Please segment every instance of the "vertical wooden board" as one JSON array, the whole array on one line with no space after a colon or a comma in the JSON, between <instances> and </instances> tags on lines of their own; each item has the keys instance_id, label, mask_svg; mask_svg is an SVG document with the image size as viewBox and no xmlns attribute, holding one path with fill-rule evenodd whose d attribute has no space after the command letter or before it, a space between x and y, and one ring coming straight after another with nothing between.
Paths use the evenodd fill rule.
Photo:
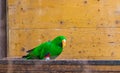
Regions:
<instances>
[{"instance_id":1,"label":"vertical wooden board","mask_svg":"<svg viewBox=\"0 0 120 73\"><path fill-rule=\"evenodd\" d=\"M6 9L4 8L6 8L5 4L6 6L6 1L4 0L0 0L0 59L4 58L5 57L6 57L7 44L7 40L5 39L7 39L6 26Z\"/></svg>"},{"instance_id":2,"label":"vertical wooden board","mask_svg":"<svg viewBox=\"0 0 120 73\"><path fill-rule=\"evenodd\" d=\"M8 3L9 13L8 11L8 16L10 20L8 21L10 28L60 28L77 27L119 27L120 21L119 18L120 18L120 14L119 7L120 3L119 0L114 1L112 0L99 0L101 1L93 0L86 1L80 0L56 0L58 1L52 0L18 0L12 1L14 0L9 0Z\"/></svg>"}]
</instances>

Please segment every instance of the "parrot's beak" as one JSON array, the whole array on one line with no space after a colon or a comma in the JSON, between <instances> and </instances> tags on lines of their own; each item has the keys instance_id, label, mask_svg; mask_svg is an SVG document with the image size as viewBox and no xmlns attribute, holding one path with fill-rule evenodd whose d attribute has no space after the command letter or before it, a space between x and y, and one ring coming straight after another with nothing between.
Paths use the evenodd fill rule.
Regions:
<instances>
[{"instance_id":1,"label":"parrot's beak","mask_svg":"<svg viewBox=\"0 0 120 73\"><path fill-rule=\"evenodd\" d=\"M66 39L62 40L63 49L66 45L66 40L64 40Z\"/></svg>"}]
</instances>

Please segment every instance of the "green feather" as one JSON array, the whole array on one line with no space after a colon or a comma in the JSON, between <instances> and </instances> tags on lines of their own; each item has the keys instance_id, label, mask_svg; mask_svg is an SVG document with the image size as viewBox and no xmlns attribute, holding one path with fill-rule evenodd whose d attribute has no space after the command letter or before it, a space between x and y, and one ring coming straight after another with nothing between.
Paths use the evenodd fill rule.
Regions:
<instances>
[{"instance_id":1,"label":"green feather","mask_svg":"<svg viewBox=\"0 0 120 73\"><path fill-rule=\"evenodd\" d=\"M57 37L51 41L45 42L39 45L33 49L27 52L29 53L25 56L23 56L23 58L30 59L41 59L41 60L45 59L45 55L49 53L50 54L50 58L53 59L54 59L58 56L60 55L63 50L62 40L66 40L66 37L64 36L59 36Z\"/></svg>"}]
</instances>

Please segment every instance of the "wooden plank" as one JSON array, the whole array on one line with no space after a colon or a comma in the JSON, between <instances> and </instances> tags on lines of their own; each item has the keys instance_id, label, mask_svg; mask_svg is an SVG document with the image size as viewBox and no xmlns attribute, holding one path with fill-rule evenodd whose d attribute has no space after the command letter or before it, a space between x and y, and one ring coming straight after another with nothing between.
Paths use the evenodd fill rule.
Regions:
<instances>
[{"instance_id":1,"label":"wooden plank","mask_svg":"<svg viewBox=\"0 0 120 73\"><path fill-rule=\"evenodd\" d=\"M119 7L120 3L119 0L114 1L112 0L91 0L87 1L79 0L58 0L60 1L53 0L47 1L49 0L32 0L34 1L28 0L8 0L8 10L9 8L8 14L8 18L9 28L15 29L24 28L59 28L63 28L80 27L120 27L120 19L119 21L120 16L120 12Z\"/></svg>"},{"instance_id":2,"label":"wooden plank","mask_svg":"<svg viewBox=\"0 0 120 73\"><path fill-rule=\"evenodd\" d=\"M33 48L39 44L46 41L50 40L59 35L65 35L67 38L67 45L64 50L64 51L58 59L73 59L71 58L78 59L118 59L120 58L119 55L120 42L119 37L120 37L119 28L100 28L96 29L92 28L91 29L85 28L78 29L78 28L70 29L30 29L18 30L20 29L14 30L10 30L9 33L10 38L9 41L9 57L21 57L21 56L26 54L25 51L27 51L29 49ZM13 39L14 37L14 41ZM112 31L113 30L115 31Z\"/></svg>"},{"instance_id":3,"label":"wooden plank","mask_svg":"<svg viewBox=\"0 0 120 73\"><path fill-rule=\"evenodd\" d=\"M50 73L48 72L57 73L119 73L120 71L120 61L118 60L112 60L114 61L108 60L52 60L48 61L34 60L29 60L17 59L13 58L15 59L10 59L0 60L0 72L3 73L7 72L22 73L36 73L34 72L39 73ZM118 63L116 66L116 62Z\"/></svg>"},{"instance_id":4,"label":"wooden plank","mask_svg":"<svg viewBox=\"0 0 120 73\"><path fill-rule=\"evenodd\" d=\"M85 68L83 69L94 71L119 71L120 73L120 66L107 66L105 65L101 66L97 65L99 66L94 65L96 66L93 66L89 65L91 66L88 65L83 67Z\"/></svg>"}]
</instances>

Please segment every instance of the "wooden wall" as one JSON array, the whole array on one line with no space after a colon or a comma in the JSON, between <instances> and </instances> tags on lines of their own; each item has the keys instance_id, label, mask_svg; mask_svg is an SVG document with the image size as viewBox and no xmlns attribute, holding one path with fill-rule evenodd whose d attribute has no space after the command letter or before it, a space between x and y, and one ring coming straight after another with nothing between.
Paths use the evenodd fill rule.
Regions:
<instances>
[{"instance_id":1,"label":"wooden wall","mask_svg":"<svg viewBox=\"0 0 120 73\"><path fill-rule=\"evenodd\" d=\"M8 56L11 57L21 57L21 56L26 54L26 52L25 51L34 47L41 43L54 38L55 37L59 35L65 35L67 38L67 45L64 50L62 54L57 58L60 59L120 59L120 8L120 0L69 0L8 0L8 12L9 40Z\"/></svg>"}]
</instances>

